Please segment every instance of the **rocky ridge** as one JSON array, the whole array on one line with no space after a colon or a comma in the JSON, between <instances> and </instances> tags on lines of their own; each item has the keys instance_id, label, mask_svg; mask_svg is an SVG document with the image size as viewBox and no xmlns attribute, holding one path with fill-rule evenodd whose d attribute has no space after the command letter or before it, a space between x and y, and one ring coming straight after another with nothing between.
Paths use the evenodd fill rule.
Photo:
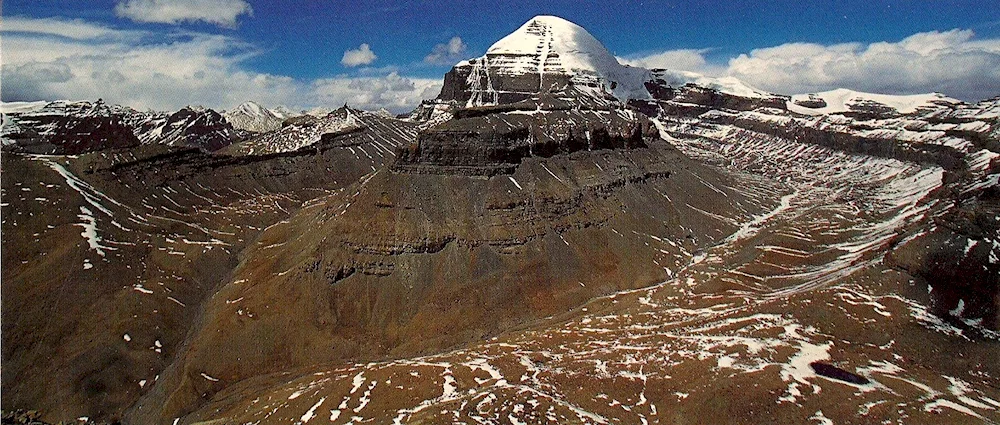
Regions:
<instances>
[{"instance_id":1,"label":"rocky ridge","mask_svg":"<svg viewBox=\"0 0 1000 425\"><path fill-rule=\"evenodd\" d=\"M186 107L172 113L152 112L140 112L128 107L108 104L100 100L95 102L81 101L58 101L12 112L4 112L2 133L4 140L3 149L11 151L40 154L72 155L108 149L128 148L151 143L182 147L193 147L208 151L213 151L247 137L248 133L235 128L220 114L210 109L198 107Z\"/></svg>"}]
</instances>

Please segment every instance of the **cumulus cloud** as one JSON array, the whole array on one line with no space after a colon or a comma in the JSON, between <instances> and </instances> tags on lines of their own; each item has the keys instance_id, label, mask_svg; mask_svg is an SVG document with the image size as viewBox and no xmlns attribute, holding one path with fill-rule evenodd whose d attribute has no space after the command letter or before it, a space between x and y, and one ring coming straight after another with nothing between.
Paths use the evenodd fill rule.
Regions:
<instances>
[{"instance_id":1,"label":"cumulus cloud","mask_svg":"<svg viewBox=\"0 0 1000 425\"><path fill-rule=\"evenodd\" d=\"M951 30L953 31L919 33L897 42L882 42L867 44L855 43L828 45L796 43L755 50L729 60L727 74L743 79L764 89L788 92L808 92L844 87L867 91L890 93L914 93L936 91L967 100L978 99L1000 93L1000 39L975 40L972 30Z\"/></svg>"},{"instance_id":2,"label":"cumulus cloud","mask_svg":"<svg viewBox=\"0 0 1000 425\"><path fill-rule=\"evenodd\" d=\"M350 49L344 52L341 62L344 66L353 67L370 64L376 60L377 56L370 50L370 46L366 43L360 45L358 49Z\"/></svg>"},{"instance_id":3,"label":"cumulus cloud","mask_svg":"<svg viewBox=\"0 0 1000 425\"><path fill-rule=\"evenodd\" d=\"M410 78L401 76L394 72L382 77L331 78L317 80L312 85L310 91L318 104L331 105L347 104L353 107L370 110L384 108L394 112L410 110L423 99L433 98L440 92L441 82L436 79Z\"/></svg>"},{"instance_id":4,"label":"cumulus cloud","mask_svg":"<svg viewBox=\"0 0 1000 425\"><path fill-rule=\"evenodd\" d=\"M707 63L704 55L709 49L680 49L665 51L643 56L634 56L623 58L618 58L621 63L651 69L662 68L667 69L687 71L701 71L705 68Z\"/></svg>"},{"instance_id":5,"label":"cumulus cloud","mask_svg":"<svg viewBox=\"0 0 1000 425\"><path fill-rule=\"evenodd\" d=\"M660 67L697 72L714 76L731 76L768 91L787 94L823 91L838 88L893 94L939 92L964 100L978 100L1000 94L1000 39L976 39L973 30L940 31L918 33L897 42L847 43L828 45L809 43L791 43L758 49L730 58L725 64L713 65L704 59L705 50L676 50L623 60L628 63L648 67Z\"/></svg>"},{"instance_id":6,"label":"cumulus cloud","mask_svg":"<svg viewBox=\"0 0 1000 425\"><path fill-rule=\"evenodd\" d=\"M185 32L168 34L119 30L105 27L99 31L86 30L86 22L23 18L17 30L12 30L8 19L4 21L2 52L2 100L7 101L70 99L102 99L140 109L174 110L189 104L221 109L230 108L250 99L259 100L270 105L284 105L297 109L307 109L319 106L334 107L347 103L365 109L386 108L393 112L403 112L413 108L423 99L436 96L440 86L437 80L408 78L395 72L361 76L340 76L312 81L252 71L243 62L261 53L255 46L230 36ZM76 30L68 31L75 25L84 25Z\"/></svg>"},{"instance_id":7,"label":"cumulus cloud","mask_svg":"<svg viewBox=\"0 0 1000 425\"><path fill-rule=\"evenodd\" d=\"M244 0L125 0L118 3L115 8L115 15L139 22L177 24L183 22L203 21L225 27L235 27L239 16L244 15L252 15L252 7Z\"/></svg>"},{"instance_id":8,"label":"cumulus cloud","mask_svg":"<svg viewBox=\"0 0 1000 425\"><path fill-rule=\"evenodd\" d=\"M451 65L465 58L467 50L467 46L460 37L455 36L446 43L437 44L433 49L431 53L424 58L424 63L439 65Z\"/></svg>"}]
</instances>

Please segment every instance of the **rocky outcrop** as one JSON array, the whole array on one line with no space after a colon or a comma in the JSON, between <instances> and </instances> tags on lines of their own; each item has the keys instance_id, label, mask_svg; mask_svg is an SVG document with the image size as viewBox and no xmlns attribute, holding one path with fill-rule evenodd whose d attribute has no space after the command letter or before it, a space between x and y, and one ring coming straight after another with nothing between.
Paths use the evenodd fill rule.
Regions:
<instances>
[{"instance_id":1,"label":"rocky outcrop","mask_svg":"<svg viewBox=\"0 0 1000 425\"><path fill-rule=\"evenodd\" d=\"M646 83L647 88L655 100L668 102L660 102L660 108L665 114L679 116L696 116L711 110L749 111L764 108L785 109L787 97L775 95L765 96L743 96L691 83L687 83L679 87L673 87L666 80L658 78L654 70L654 78Z\"/></svg>"},{"instance_id":2,"label":"rocky outcrop","mask_svg":"<svg viewBox=\"0 0 1000 425\"><path fill-rule=\"evenodd\" d=\"M571 101L559 101L553 98L542 100L537 95L531 100L494 107L483 107L460 110L453 119L423 131L417 137L416 141L401 148L393 169L400 171L477 175L509 174L527 157L548 157L580 151L590 151L604 149L628 149L646 146L646 140L658 137L652 123L645 117L632 111L612 108L586 109Z\"/></svg>"},{"instance_id":3,"label":"rocky outcrop","mask_svg":"<svg viewBox=\"0 0 1000 425\"><path fill-rule=\"evenodd\" d=\"M806 98L794 100L794 104L804 107L814 109L823 108L829 105L827 103L824 99L811 94L806 97Z\"/></svg>"},{"instance_id":4,"label":"rocky outcrop","mask_svg":"<svg viewBox=\"0 0 1000 425\"><path fill-rule=\"evenodd\" d=\"M73 155L102 149L125 148L139 145L140 141L135 132L135 124L143 119L140 113L129 108L106 104L100 100L94 103L86 102L52 102L39 110L26 113L5 114L3 137L6 141L3 145L5 150L42 154Z\"/></svg>"}]
</instances>

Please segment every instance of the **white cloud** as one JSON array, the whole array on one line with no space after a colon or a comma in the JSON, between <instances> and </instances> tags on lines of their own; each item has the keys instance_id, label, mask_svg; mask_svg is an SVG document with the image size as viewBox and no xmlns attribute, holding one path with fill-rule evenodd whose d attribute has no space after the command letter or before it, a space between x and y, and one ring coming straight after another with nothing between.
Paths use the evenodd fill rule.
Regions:
<instances>
[{"instance_id":1,"label":"white cloud","mask_svg":"<svg viewBox=\"0 0 1000 425\"><path fill-rule=\"evenodd\" d=\"M704 69L706 65L706 60L704 55L709 49L679 49L660 52L644 56L635 56L624 58L618 58L622 63L635 66L651 69L661 68L674 70L691 71L699 71Z\"/></svg>"},{"instance_id":2,"label":"white cloud","mask_svg":"<svg viewBox=\"0 0 1000 425\"><path fill-rule=\"evenodd\" d=\"M98 38L113 35L117 32L108 27L79 20L69 20L54 18L43 18L39 19L18 17L4 17L2 29L4 32L25 33L42 34L81 40Z\"/></svg>"},{"instance_id":3,"label":"white cloud","mask_svg":"<svg viewBox=\"0 0 1000 425\"><path fill-rule=\"evenodd\" d=\"M441 90L441 81L437 79L411 78L401 76L394 72L382 77L333 78L317 80L311 85L310 92L315 98L316 103L326 105L336 105L347 104L353 107L370 110L385 108L394 112L408 111L425 99L436 97Z\"/></svg>"},{"instance_id":4,"label":"white cloud","mask_svg":"<svg viewBox=\"0 0 1000 425\"><path fill-rule=\"evenodd\" d=\"M938 91L958 98L973 100L1000 94L1000 39L975 40L972 30L952 30L944 32L928 32L915 34L898 42L856 43L825 45L797 43L756 50L729 60L728 75L743 79L764 89L794 93L826 90L838 87L844 87L860 90L896 94Z\"/></svg>"},{"instance_id":5,"label":"white cloud","mask_svg":"<svg viewBox=\"0 0 1000 425\"><path fill-rule=\"evenodd\" d=\"M353 67L370 64L376 60L377 56L370 50L370 46L366 43L360 45L358 49L350 49L344 52L341 62L344 66Z\"/></svg>"},{"instance_id":6,"label":"white cloud","mask_svg":"<svg viewBox=\"0 0 1000 425\"><path fill-rule=\"evenodd\" d=\"M319 106L337 107L345 103L365 109L386 108L394 112L409 111L423 99L436 96L440 86L437 80L408 78L391 71L363 76L340 76L313 81L251 71L242 63L260 53L256 47L233 37L199 33L157 33L128 31L106 28L101 32L69 31L66 23L88 25L84 22L25 18L19 25L33 31L13 30L4 21L2 52L2 100L102 99L140 109L174 110L189 104L222 109L233 107L247 100L255 100L270 106L285 105L295 109L307 109ZM74 33L74 37L51 34Z\"/></svg>"},{"instance_id":7,"label":"white cloud","mask_svg":"<svg viewBox=\"0 0 1000 425\"><path fill-rule=\"evenodd\" d=\"M675 50L625 60L630 63L650 67L663 67L696 72L716 76L732 76L765 90L787 94L823 91L838 88L893 94L939 92L965 100L978 100L1000 94L1000 39L976 39L972 30L957 30L918 33L897 42L853 43L826 45L811 43L789 43L777 46L757 49L731 58L724 65L711 65L700 50Z\"/></svg>"},{"instance_id":8,"label":"white cloud","mask_svg":"<svg viewBox=\"0 0 1000 425\"><path fill-rule=\"evenodd\" d=\"M467 46L460 37L455 36L446 43L437 44L433 49L431 53L424 58L424 62L431 64L442 65L452 65L465 58L467 50Z\"/></svg>"},{"instance_id":9,"label":"white cloud","mask_svg":"<svg viewBox=\"0 0 1000 425\"><path fill-rule=\"evenodd\" d=\"M189 22L202 21L226 27L235 27L239 16L244 15L252 15L252 7L244 0L125 0L118 3L114 9L117 16L127 18L137 22L163 23L176 24L185 21Z\"/></svg>"}]
</instances>

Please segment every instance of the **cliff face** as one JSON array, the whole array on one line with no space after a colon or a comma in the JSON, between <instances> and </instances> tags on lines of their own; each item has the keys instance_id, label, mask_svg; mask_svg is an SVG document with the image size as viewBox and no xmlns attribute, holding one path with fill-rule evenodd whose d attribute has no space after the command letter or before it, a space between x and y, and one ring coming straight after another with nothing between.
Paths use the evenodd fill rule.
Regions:
<instances>
[{"instance_id":1,"label":"cliff face","mask_svg":"<svg viewBox=\"0 0 1000 425\"><path fill-rule=\"evenodd\" d=\"M648 139L657 137L654 126L645 116L623 108L599 107L551 98L543 100L536 96L531 99L508 105L459 110L454 119L422 131L417 137L415 142L402 148L393 169L403 171L479 175L510 174L526 158L537 157L544 158L581 151L590 151L606 149L628 149L645 147Z\"/></svg>"}]
</instances>

